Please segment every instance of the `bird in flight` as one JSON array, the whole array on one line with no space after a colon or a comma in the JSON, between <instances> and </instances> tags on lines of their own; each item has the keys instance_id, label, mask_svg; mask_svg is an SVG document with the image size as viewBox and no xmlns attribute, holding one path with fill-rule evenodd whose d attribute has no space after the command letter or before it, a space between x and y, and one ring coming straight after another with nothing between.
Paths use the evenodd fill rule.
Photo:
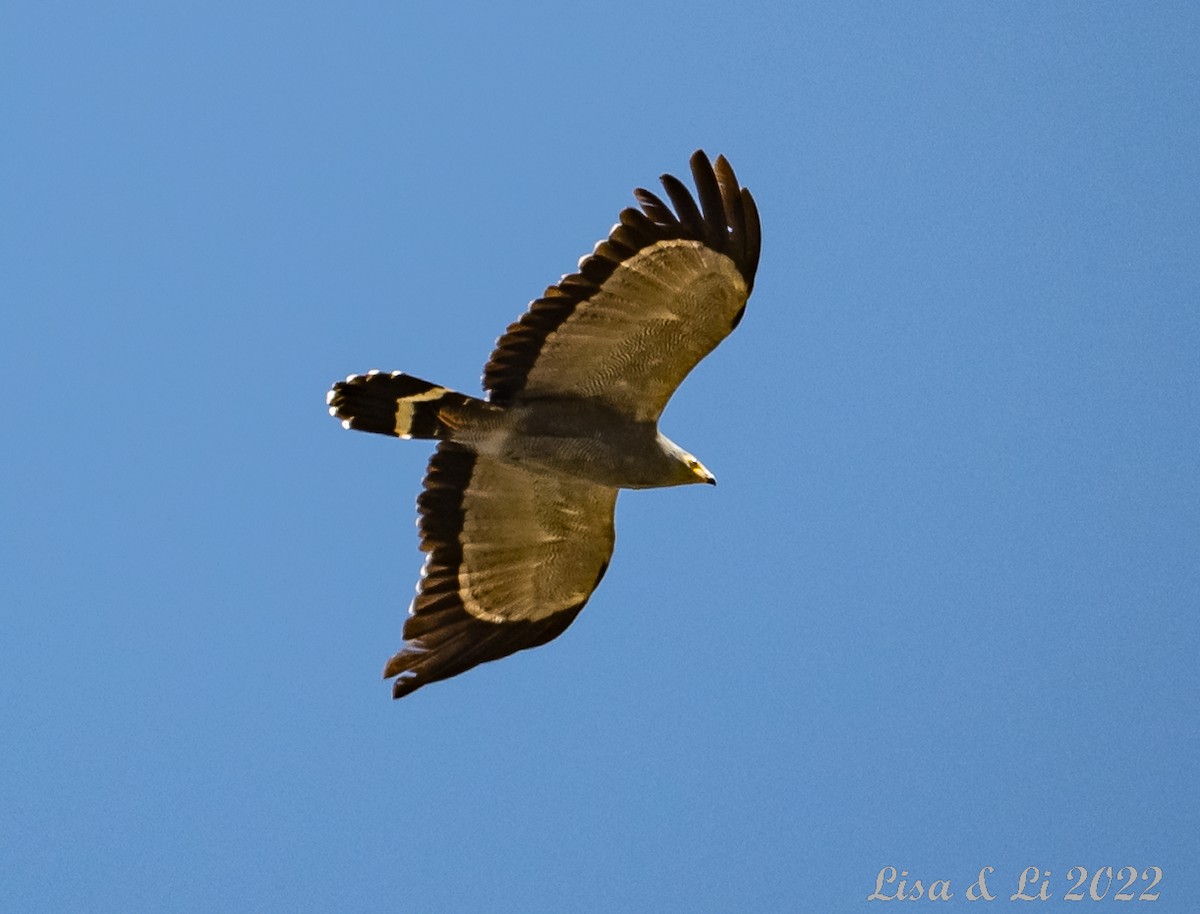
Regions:
<instances>
[{"instance_id":1,"label":"bird in flight","mask_svg":"<svg viewBox=\"0 0 1200 914\"><path fill-rule=\"evenodd\" d=\"M641 209L625 208L607 238L539 298L501 336L483 371L484 398L475 398L399 372L368 371L335 383L327 395L328 410L346 428L402 438L438 440L417 501L420 548L427 555L403 631L405 645L384 667L396 698L479 665L553 640L572 623L602 579L614 547L614 504L619 490L716 482L700 461L658 432L659 416L683 378L739 324L752 289L760 251L760 222L754 201L723 156L712 162L699 150L689 160L697 197L671 174L660 178L671 205L645 188L633 191Z\"/></svg>"}]
</instances>

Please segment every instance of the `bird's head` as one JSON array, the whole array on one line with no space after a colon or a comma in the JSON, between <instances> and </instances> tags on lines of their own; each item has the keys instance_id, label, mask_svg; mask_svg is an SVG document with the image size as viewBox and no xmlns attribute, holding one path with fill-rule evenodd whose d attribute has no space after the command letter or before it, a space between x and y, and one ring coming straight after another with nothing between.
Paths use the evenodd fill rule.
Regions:
<instances>
[{"instance_id":1,"label":"bird's head","mask_svg":"<svg viewBox=\"0 0 1200 914\"><path fill-rule=\"evenodd\" d=\"M690 475L685 481L688 483L703 483L711 485L716 485L716 478L701 462L689 453L686 457L686 465Z\"/></svg>"},{"instance_id":2,"label":"bird's head","mask_svg":"<svg viewBox=\"0 0 1200 914\"><path fill-rule=\"evenodd\" d=\"M715 476L693 455L681 448L673 442L660 435L660 446L670 459L670 478L665 485L680 485L702 483L716 485Z\"/></svg>"}]
</instances>

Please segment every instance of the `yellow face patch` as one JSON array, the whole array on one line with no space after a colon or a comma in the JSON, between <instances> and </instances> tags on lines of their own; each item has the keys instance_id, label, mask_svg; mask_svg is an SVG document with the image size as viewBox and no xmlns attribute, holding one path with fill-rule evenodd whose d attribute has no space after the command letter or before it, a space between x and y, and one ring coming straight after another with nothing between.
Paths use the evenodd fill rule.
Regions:
<instances>
[{"instance_id":1,"label":"yellow face patch","mask_svg":"<svg viewBox=\"0 0 1200 914\"><path fill-rule=\"evenodd\" d=\"M706 467L693 457L689 459L688 465L695 477L701 482L714 485L717 483L715 478Z\"/></svg>"}]
</instances>

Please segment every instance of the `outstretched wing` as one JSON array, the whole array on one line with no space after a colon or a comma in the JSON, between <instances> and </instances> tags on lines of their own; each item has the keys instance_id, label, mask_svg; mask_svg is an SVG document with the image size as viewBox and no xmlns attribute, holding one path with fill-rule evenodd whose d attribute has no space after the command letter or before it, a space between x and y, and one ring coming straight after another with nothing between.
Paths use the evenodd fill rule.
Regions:
<instances>
[{"instance_id":1,"label":"outstretched wing","mask_svg":"<svg viewBox=\"0 0 1200 914\"><path fill-rule=\"evenodd\" d=\"M455 676L479 664L546 643L563 632L579 613L605 572L614 544L613 516L617 490L492 459L444 441L431 459L418 503L421 549L428 553L418 588L403 634L408 644L386 664L385 678L399 676L392 691L397 699L428 683Z\"/></svg>"},{"instance_id":2,"label":"outstretched wing","mask_svg":"<svg viewBox=\"0 0 1200 914\"><path fill-rule=\"evenodd\" d=\"M656 421L680 381L738 324L752 288L760 250L760 223L752 195L738 185L734 172L722 156L712 165L701 150L690 159L700 205L678 179L666 174L661 179L675 213L657 196L641 188L634 192L643 209L625 209L608 237L580 262L579 272L565 276L507 329L485 367L483 382L492 402L503 404L520 399L572 396L598 399L638 421Z\"/></svg>"}]
</instances>

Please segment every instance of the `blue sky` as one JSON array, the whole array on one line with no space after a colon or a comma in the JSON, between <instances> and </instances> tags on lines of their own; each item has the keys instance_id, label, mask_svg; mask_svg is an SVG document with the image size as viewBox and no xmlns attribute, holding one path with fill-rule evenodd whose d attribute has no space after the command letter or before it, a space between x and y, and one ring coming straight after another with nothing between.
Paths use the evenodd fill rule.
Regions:
<instances>
[{"instance_id":1,"label":"blue sky","mask_svg":"<svg viewBox=\"0 0 1200 914\"><path fill-rule=\"evenodd\" d=\"M1162 869L1154 911L1194 911L1200 892L1200 636L1200 155L1200 13L1190 4L354 4L11 4L0 19L2 362L10 409L0 448L4 544L0 625L0 909L15 911L890 911L868 897L883 866L950 883L949 909L1062 910L1071 867ZM324 413L327 385L352 371L398 368L472 393L495 336L606 232L634 188L685 168L693 148L726 154L761 206L765 241L756 290L742 325L686 382L664 416L663 430L712 468L721 485L621 495L615 561L591 604L561 639L394 702L378 673L394 649L419 566L413 508L429 446L347 433ZM1054 903L1009 901L1026 866L1046 871ZM997 901L969 903L965 890L986 865Z\"/></svg>"}]
</instances>

